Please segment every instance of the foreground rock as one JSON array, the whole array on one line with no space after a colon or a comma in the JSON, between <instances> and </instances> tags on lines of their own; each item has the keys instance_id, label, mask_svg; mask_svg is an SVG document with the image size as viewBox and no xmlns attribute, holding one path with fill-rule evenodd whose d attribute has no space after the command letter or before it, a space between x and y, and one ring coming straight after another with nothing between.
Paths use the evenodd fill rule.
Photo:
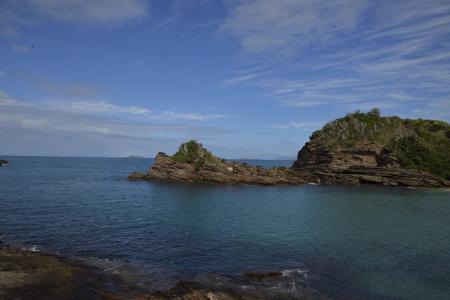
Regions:
<instances>
[{"instance_id":1,"label":"foreground rock","mask_svg":"<svg viewBox=\"0 0 450 300\"><path fill-rule=\"evenodd\" d=\"M0 250L0 299L12 300L67 299L117 299L115 295L107 290L106 286L110 284L103 280L100 271L80 265L69 263L60 258L46 254L15 249L4 248Z\"/></svg>"},{"instance_id":2,"label":"foreground rock","mask_svg":"<svg viewBox=\"0 0 450 300\"><path fill-rule=\"evenodd\" d=\"M248 274L237 278L231 278L219 275L207 275L199 276L191 281L182 281L178 283L176 287L164 292L156 293L145 299L158 299L211 300L215 299L220 300L243 300L272 299L287 300L291 299L308 300L324 300L331 299L318 291L310 287L298 273L294 271L284 275L279 272L257 273Z\"/></svg>"},{"instance_id":3,"label":"foreground rock","mask_svg":"<svg viewBox=\"0 0 450 300\"><path fill-rule=\"evenodd\" d=\"M170 299L187 300L209 300L213 299L222 300L285 299L328 299L316 290L309 288L302 278L287 276L282 276L279 272L259 273L253 273L247 276L235 279L217 275L206 275L198 277L190 281L181 281L174 287L165 291L154 292L145 290L142 286L123 281L118 274L112 275L96 268L77 263L71 262L66 259L43 253L6 248L1 248L0 253L0 300L59 300L74 299L95 300L99 299L108 300L130 299L141 300L147 299L160 300ZM293 284L297 287L295 291L291 288Z\"/></svg>"}]
</instances>

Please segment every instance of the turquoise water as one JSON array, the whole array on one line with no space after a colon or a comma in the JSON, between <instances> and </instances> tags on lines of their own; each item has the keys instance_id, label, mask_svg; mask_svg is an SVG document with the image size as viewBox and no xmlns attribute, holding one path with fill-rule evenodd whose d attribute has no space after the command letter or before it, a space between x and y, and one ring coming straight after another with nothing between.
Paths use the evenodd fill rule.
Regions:
<instances>
[{"instance_id":1,"label":"turquoise water","mask_svg":"<svg viewBox=\"0 0 450 300\"><path fill-rule=\"evenodd\" d=\"M107 259L141 266L140 272L155 281L167 278L190 278L199 274L212 273L232 276L253 270L279 270L299 268L309 271L312 286L336 298L373 299L450 299L450 193L441 191L374 187L290 186L274 187L195 185L139 182L128 182L125 177L132 171L145 171L151 163L150 159L6 157L11 162L0 170L0 238L71 256ZM267 166L274 162L253 162Z\"/></svg>"}]
</instances>

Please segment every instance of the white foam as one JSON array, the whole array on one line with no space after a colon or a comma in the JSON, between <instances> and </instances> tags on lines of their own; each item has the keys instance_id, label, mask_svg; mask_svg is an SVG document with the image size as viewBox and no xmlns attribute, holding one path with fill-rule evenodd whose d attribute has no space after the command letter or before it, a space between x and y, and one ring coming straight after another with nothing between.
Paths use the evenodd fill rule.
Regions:
<instances>
[{"instance_id":1,"label":"white foam","mask_svg":"<svg viewBox=\"0 0 450 300\"><path fill-rule=\"evenodd\" d=\"M296 268L294 269L289 269L281 271L283 277L291 277L295 275L299 275L303 277L303 278L307 278L308 277L308 273L307 270Z\"/></svg>"},{"instance_id":2,"label":"white foam","mask_svg":"<svg viewBox=\"0 0 450 300\"><path fill-rule=\"evenodd\" d=\"M39 252L40 251L37 245L34 245L28 249L29 251L34 252Z\"/></svg>"}]
</instances>

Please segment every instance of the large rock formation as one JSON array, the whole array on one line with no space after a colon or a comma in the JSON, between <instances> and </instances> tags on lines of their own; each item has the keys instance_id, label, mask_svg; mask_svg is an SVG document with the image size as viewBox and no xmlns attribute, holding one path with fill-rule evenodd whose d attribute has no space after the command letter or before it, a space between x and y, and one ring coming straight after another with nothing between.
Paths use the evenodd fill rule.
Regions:
<instances>
[{"instance_id":1,"label":"large rock formation","mask_svg":"<svg viewBox=\"0 0 450 300\"><path fill-rule=\"evenodd\" d=\"M300 171L282 167L276 167L269 169L237 162L227 162L218 158L213 155L200 144L193 141L181 145L179 150L174 156L169 156L164 153L158 153L154 163L146 174L138 173L133 173L127 178L130 180L149 180L174 181L200 183L246 184L264 185L285 184L303 184L313 180Z\"/></svg>"},{"instance_id":2,"label":"large rock formation","mask_svg":"<svg viewBox=\"0 0 450 300\"><path fill-rule=\"evenodd\" d=\"M235 184L254 184L261 185L314 183L355 185L362 184L374 184L390 186L429 187L450 187L450 124L441 121L419 120L404 120L397 117L380 117L379 110L375 109L368 113L357 112L327 124L320 130L314 132L309 141L298 153L298 158L291 168L275 167L268 169L236 162L227 162L216 157L199 143L192 141L181 145L178 152L171 157L163 153L158 154L153 165L146 174L134 173L129 176L129 180L154 180Z\"/></svg>"},{"instance_id":3,"label":"large rock formation","mask_svg":"<svg viewBox=\"0 0 450 300\"><path fill-rule=\"evenodd\" d=\"M444 122L420 120L403 120L397 117L380 117L378 111L374 110L366 114L357 112L329 123L320 130L313 133L308 143L299 151L297 160L292 168L308 173L312 176L317 178L320 183L329 184L377 184L393 186L442 187L450 186L449 178L450 174L450 142L449 138L450 126Z\"/></svg>"}]
</instances>

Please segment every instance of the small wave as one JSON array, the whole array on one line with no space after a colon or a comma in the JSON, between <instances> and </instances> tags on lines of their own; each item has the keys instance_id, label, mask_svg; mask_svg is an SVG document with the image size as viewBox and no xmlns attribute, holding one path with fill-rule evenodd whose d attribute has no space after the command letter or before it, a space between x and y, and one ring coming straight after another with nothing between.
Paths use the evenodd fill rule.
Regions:
<instances>
[{"instance_id":1,"label":"small wave","mask_svg":"<svg viewBox=\"0 0 450 300\"><path fill-rule=\"evenodd\" d=\"M282 270L281 273L283 277L289 277L300 276L305 279L309 278L308 277L308 271L304 269L296 268L292 269L290 269Z\"/></svg>"},{"instance_id":2,"label":"small wave","mask_svg":"<svg viewBox=\"0 0 450 300\"><path fill-rule=\"evenodd\" d=\"M20 249L33 252L39 252L40 250L38 245L33 245L30 247L26 247Z\"/></svg>"}]
</instances>

